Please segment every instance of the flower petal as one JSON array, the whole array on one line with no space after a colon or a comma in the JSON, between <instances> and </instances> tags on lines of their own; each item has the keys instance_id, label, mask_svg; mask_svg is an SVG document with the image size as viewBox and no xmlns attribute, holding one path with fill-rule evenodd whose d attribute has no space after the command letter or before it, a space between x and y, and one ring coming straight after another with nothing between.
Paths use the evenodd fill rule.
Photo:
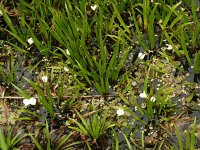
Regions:
<instances>
[{"instance_id":1,"label":"flower petal","mask_svg":"<svg viewBox=\"0 0 200 150\"><path fill-rule=\"evenodd\" d=\"M67 72L70 70L66 67L64 67L64 71Z\"/></svg>"},{"instance_id":2,"label":"flower petal","mask_svg":"<svg viewBox=\"0 0 200 150\"><path fill-rule=\"evenodd\" d=\"M36 103L36 98L33 97L29 99L29 103L32 105L35 105Z\"/></svg>"},{"instance_id":3,"label":"flower petal","mask_svg":"<svg viewBox=\"0 0 200 150\"><path fill-rule=\"evenodd\" d=\"M48 77L46 76L42 76L42 80L45 84L48 80Z\"/></svg>"},{"instance_id":4,"label":"flower petal","mask_svg":"<svg viewBox=\"0 0 200 150\"><path fill-rule=\"evenodd\" d=\"M142 93L138 96L142 98L147 98L147 96L144 90L143 93Z\"/></svg>"},{"instance_id":5,"label":"flower petal","mask_svg":"<svg viewBox=\"0 0 200 150\"><path fill-rule=\"evenodd\" d=\"M124 115L124 110L120 108L117 110L117 115L120 116Z\"/></svg>"},{"instance_id":6,"label":"flower petal","mask_svg":"<svg viewBox=\"0 0 200 150\"><path fill-rule=\"evenodd\" d=\"M29 45L32 45L34 43L33 38L29 38L27 41Z\"/></svg>"},{"instance_id":7,"label":"flower petal","mask_svg":"<svg viewBox=\"0 0 200 150\"><path fill-rule=\"evenodd\" d=\"M70 53L68 49L66 51L67 55L70 55Z\"/></svg>"},{"instance_id":8,"label":"flower petal","mask_svg":"<svg viewBox=\"0 0 200 150\"><path fill-rule=\"evenodd\" d=\"M157 99L153 96L149 99L153 102L157 101L155 100Z\"/></svg>"},{"instance_id":9,"label":"flower petal","mask_svg":"<svg viewBox=\"0 0 200 150\"><path fill-rule=\"evenodd\" d=\"M141 53L139 53L138 56L139 59L143 60L145 56L145 54Z\"/></svg>"},{"instance_id":10,"label":"flower petal","mask_svg":"<svg viewBox=\"0 0 200 150\"><path fill-rule=\"evenodd\" d=\"M25 106L26 104L26 106L30 104L28 99L24 99L23 102Z\"/></svg>"},{"instance_id":11,"label":"flower petal","mask_svg":"<svg viewBox=\"0 0 200 150\"><path fill-rule=\"evenodd\" d=\"M97 5L93 5L92 7L91 5L91 8L94 12L97 8Z\"/></svg>"}]
</instances>

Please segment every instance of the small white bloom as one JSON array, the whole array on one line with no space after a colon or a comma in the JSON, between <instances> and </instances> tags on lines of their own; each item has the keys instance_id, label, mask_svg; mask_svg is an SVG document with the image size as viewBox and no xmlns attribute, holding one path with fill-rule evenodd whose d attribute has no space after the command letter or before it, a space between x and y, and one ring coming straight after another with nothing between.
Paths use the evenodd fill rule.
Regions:
<instances>
[{"instance_id":1,"label":"small white bloom","mask_svg":"<svg viewBox=\"0 0 200 150\"><path fill-rule=\"evenodd\" d=\"M70 53L68 49L66 51L67 55L70 55Z\"/></svg>"},{"instance_id":2,"label":"small white bloom","mask_svg":"<svg viewBox=\"0 0 200 150\"><path fill-rule=\"evenodd\" d=\"M135 111L139 110L138 109L136 105L135 107Z\"/></svg>"},{"instance_id":3,"label":"small white bloom","mask_svg":"<svg viewBox=\"0 0 200 150\"><path fill-rule=\"evenodd\" d=\"M153 95L150 99L150 101L155 102L156 100L156 99Z\"/></svg>"},{"instance_id":4,"label":"small white bloom","mask_svg":"<svg viewBox=\"0 0 200 150\"><path fill-rule=\"evenodd\" d=\"M29 38L27 41L29 45L32 45L34 43L33 38Z\"/></svg>"},{"instance_id":5,"label":"small white bloom","mask_svg":"<svg viewBox=\"0 0 200 150\"><path fill-rule=\"evenodd\" d=\"M35 105L36 103L36 98L32 97L28 100L31 102L28 102L32 105Z\"/></svg>"},{"instance_id":6,"label":"small white bloom","mask_svg":"<svg viewBox=\"0 0 200 150\"><path fill-rule=\"evenodd\" d=\"M144 90L143 93L142 93L138 96L142 98L147 98L147 96Z\"/></svg>"},{"instance_id":7,"label":"small white bloom","mask_svg":"<svg viewBox=\"0 0 200 150\"><path fill-rule=\"evenodd\" d=\"M67 72L70 70L66 67L64 67L64 71Z\"/></svg>"},{"instance_id":8,"label":"small white bloom","mask_svg":"<svg viewBox=\"0 0 200 150\"><path fill-rule=\"evenodd\" d=\"M29 105L29 99L24 99L23 101L24 105L27 105L25 106Z\"/></svg>"},{"instance_id":9,"label":"small white bloom","mask_svg":"<svg viewBox=\"0 0 200 150\"><path fill-rule=\"evenodd\" d=\"M94 12L97 8L97 5L92 5L91 8Z\"/></svg>"},{"instance_id":10,"label":"small white bloom","mask_svg":"<svg viewBox=\"0 0 200 150\"><path fill-rule=\"evenodd\" d=\"M25 106L30 105L35 105L36 103L36 98L32 97L29 99L24 99L23 101L24 105L27 105Z\"/></svg>"},{"instance_id":11,"label":"small white bloom","mask_svg":"<svg viewBox=\"0 0 200 150\"><path fill-rule=\"evenodd\" d=\"M45 84L48 80L48 77L46 76L42 76L42 80Z\"/></svg>"},{"instance_id":12,"label":"small white bloom","mask_svg":"<svg viewBox=\"0 0 200 150\"><path fill-rule=\"evenodd\" d=\"M117 115L120 116L124 115L124 110L120 108L117 110Z\"/></svg>"},{"instance_id":13,"label":"small white bloom","mask_svg":"<svg viewBox=\"0 0 200 150\"><path fill-rule=\"evenodd\" d=\"M139 59L143 60L145 56L145 54L141 53L139 53L138 56Z\"/></svg>"},{"instance_id":14,"label":"small white bloom","mask_svg":"<svg viewBox=\"0 0 200 150\"><path fill-rule=\"evenodd\" d=\"M167 44L167 50L172 50L173 49L171 45Z\"/></svg>"}]
</instances>

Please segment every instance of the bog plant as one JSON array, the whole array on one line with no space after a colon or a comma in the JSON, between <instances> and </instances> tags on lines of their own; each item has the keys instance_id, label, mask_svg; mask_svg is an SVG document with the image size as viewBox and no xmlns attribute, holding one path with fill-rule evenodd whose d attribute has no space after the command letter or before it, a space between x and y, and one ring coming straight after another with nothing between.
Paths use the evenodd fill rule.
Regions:
<instances>
[{"instance_id":1,"label":"bog plant","mask_svg":"<svg viewBox=\"0 0 200 150\"><path fill-rule=\"evenodd\" d=\"M155 34L156 34L154 27L155 27L155 23L157 7L158 7L159 3L155 3L155 4L152 9L152 6L148 0L144 0L143 3L136 3L135 5L133 1L131 1L131 9L132 13L131 20L133 20L134 24L135 30L134 34L136 39L141 45L145 51L149 51L149 49L154 49L156 46L156 38ZM149 43L148 45L145 38L144 38L142 33L148 33L148 37ZM138 20L136 19L137 17L138 19ZM138 12L140 13L137 13Z\"/></svg>"},{"instance_id":2,"label":"bog plant","mask_svg":"<svg viewBox=\"0 0 200 150\"><path fill-rule=\"evenodd\" d=\"M16 83L17 79L17 72L18 70L16 69L19 69L18 64L15 59L14 55L14 51L9 49L12 47L9 48L9 46L7 51L10 51L7 53L10 53L8 57L8 59L6 63L7 63L7 66L3 65L0 65L0 75L2 78L1 77L1 82L7 85L8 86L9 86L13 83Z\"/></svg>"},{"instance_id":3,"label":"bog plant","mask_svg":"<svg viewBox=\"0 0 200 150\"><path fill-rule=\"evenodd\" d=\"M69 149L73 147L74 145L79 144L80 144L80 142L76 142L70 143L73 141L70 139L73 134L73 132L72 132L68 134L63 134L63 132L61 132L61 133L56 136L55 131L51 131L50 132L49 127L47 120L45 124L38 124L37 127L36 132L35 134L29 133L28 135L32 140L33 142L36 146L38 150L44 150L42 149L51 150L51 149L60 150ZM52 137L55 136L57 137L54 138ZM39 139L41 140L38 140Z\"/></svg>"},{"instance_id":4,"label":"bog plant","mask_svg":"<svg viewBox=\"0 0 200 150\"><path fill-rule=\"evenodd\" d=\"M96 142L97 138L98 139L105 134L106 134L107 131L114 126L116 125L107 119L109 119L107 115L108 110L104 113L103 117L100 116L96 113L90 116L88 117L90 118L84 118L77 110L76 112L79 118L80 118L80 122L75 119L71 119L73 118L69 119L77 125L77 127L71 125L71 126L68 127L71 129L80 132L80 134L87 136L87 138L88 138L93 141Z\"/></svg>"},{"instance_id":5,"label":"bog plant","mask_svg":"<svg viewBox=\"0 0 200 150\"><path fill-rule=\"evenodd\" d=\"M2 150L6 150L18 148L19 145L22 140L23 139L28 135L26 134L25 134L23 129L21 128L23 127L15 126L8 126L10 125L2 127L0 129L0 143L1 141L0 147Z\"/></svg>"},{"instance_id":6,"label":"bog plant","mask_svg":"<svg viewBox=\"0 0 200 150\"><path fill-rule=\"evenodd\" d=\"M28 133L29 137L37 149L62 149L79 148L84 145L88 149L94 149L104 137L112 139L111 149L145 149L149 146L146 142L148 132L145 128L154 121L156 127L163 131L160 124L167 123L173 115L179 115L176 106L180 104L174 101L172 94L180 95L178 89L163 81L159 89L153 88L154 79L163 78L169 73L164 67L172 68L172 77L181 75L186 77L188 72L187 68L194 66L193 72L197 78L200 73L200 67L199 36L200 30L198 1L192 1L186 0L178 2L174 0L165 1L159 0L155 1L145 0L126 1L108 0L103 1L69 0L62 1L56 0L32 0L28 2L24 0L14 1L3 0L0 5L0 16L2 25L0 31L2 36L1 43L10 50L0 47L10 55L6 61L0 63L0 71L1 81L13 86L24 98L23 102L26 106L21 109L22 116L16 119L23 122L28 121L44 121L36 125L35 133ZM42 76L43 84L38 80L23 78L22 84L27 81L34 90L30 94L25 90L18 87L18 64L15 59L22 55L26 60L22 67L36 78L37 73L46 69L47 76ZM196 121L192 126L191 132L187 132L184 140L181 131L176 127L177 144L168 146L167 149L195 149L195 140ZM21 139L20 135L11 135L13 128L0 129L0 149L10 149L16 146ZM188 107L199 97L197 86L197 93L189 83L181 81L178 86L189 90L184 94L189 96L186 100L187 112L194 111ZM110 96L114 96L100 100L98 104L102 109L86 117L80 114L80 110L87 110L89 104L95 96ZM163 149L168 139L163 138L150 148L156 149ZM103 111L109 102L112 108L119 108L117 114L108 114L108 110ZM49 114L47 119L36 111L31 112L37 108L43 109ZM52 120L60 122L59 127L65 129L53 129ZM47 78L56 79L58 73L58 83ZM58 67L60 71L48 73ZM53 140L57 131L61 133ZM10 85L8 90L14 93ZM1 52L0 61L4 59ZM126 120L125 125L119 121ZM156 61L162 62L157 65ZM12 17L12 7L14 12ZM89 96L85 94L95 94ZM20 134L25 134L20 130ZM30 107L26 105L35 105ZM55 88L51 87L56 84Z\"/></svg>"},{"instance_id":7,"label":"bog plant","mask_svg":"<svg viewBox=\"0 0 200 150\"><path fill-rule=\"evenodd\" d=\"M112 82L116 82L118 80L120 71L121 70L130 50L129 46L125 44L124 40L121 41L123 34L119 34L115 42L109 50L106 46L106 41L110 39L108 36L104 35L103 30L103 24L104 18L103 13L104 9L98 8L98 14L95 14L96 21L96 25L92 22L88 22L86 11L86 1L81 3L80 8L75 8L75 10L72 8L74 7L70 1L67 1L65 7L65 11L51 10L53 16L53 20L52 20L55 30L51 30L51 32L54 37L64 48L59 48L70 62L71 63L69 67L72 73L80 76L84 77L88 84L91 86L95 85L95 87L99 94L108 94L110 89L109 89L112 84ZM88 49L87 41L91 41L96 46L91 50ZM123 55L119 58L120 53ZM94 29L90 28L94 25ZM71 65L74 68L70 68ZM95 37L92 36L94 33Z\"/></svg>"},{"instance_id":8,"label":"bog plant","mask_svg":"<svg viewBox=\"0 0 200 150\"><path fill-rule=\"evenodd\" d=\"M53 99L51 95L51 90L48 83L44 83L45 85L45 91L43 90L42 89L38 84L32 81L25 78L24 78L37 92L38 98L44 108L53 118L56 117L55 114L54 107L54 103ZM15 85L13 83L13 85L24 98L30 100L31 96L25 91L21 89ZM46 90L46 95L45 93Z\"/></svg>"},{"instance_id":9,"label":"bog plant","mask_svg":"<svg viewBox=\"0 0 200 150\"><path fill-rule=\"evenodd\" d=\"M191 130L189 131L185 131L185 135L184 136L182 135L181 134L178 128L176 127L175 127L177 139L178 139L179 150L188 149L193 150L197 149L195 148L196 136L196 118L195 118L194 122L191 126ZM173 146L173 148L177 148L177 146Z\"/></svg>"}]
</instances>

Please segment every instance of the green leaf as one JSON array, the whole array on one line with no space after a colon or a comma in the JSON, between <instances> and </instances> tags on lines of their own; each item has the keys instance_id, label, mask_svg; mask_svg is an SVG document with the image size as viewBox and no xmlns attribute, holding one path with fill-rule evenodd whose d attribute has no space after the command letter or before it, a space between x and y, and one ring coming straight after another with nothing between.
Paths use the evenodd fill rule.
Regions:
<instances>
[{"instance_id":1,"label":"green leaf","mask_svg":"<svg viewBox=\"0 0 200 150\"><path fill-rule=\"evenodd\" d=\"M0 143L0 148L3 150L8 150L8 147L6 143L5 138L1 129L0 130L0 141L1 145Z\"/></svg>"},{"instance_id":2,"label":"green leaf","mask_svg":"<svg viewBox=\"0 0 200 150\"><path fill-rule=\"evenodd\" d=\"M17 90L24 98L29 99L30 99L31 96L23 90L17 87L16 85L12 84L14 87L14 88L18 89Z\"/></svg>"},{"instance_id":3,"label":"green leaf","mask_svg":"<svg viewBox=\"0 0 200 150\"><path fill-rule=\"evenodd\" d=\"M49 112L53 117L54 115L53 103L51 101L50 104L46 98L44 93L40 87L38 87L36 83L32 81L27 79L27 78L24 77L24 78L30 85L34 87L37 92L39 99L46 111Z\"/></svg>"},{"instance_id":4,"label":"green leaf","mask_svg":"<svg viewBox=\"0 0 200 150\"><path fill-rule=\"evenodd\" d=\"M73 119L70 118L70 120L74 122L78 127L74 127L70 126L68 127L70 128L84 134L89 136L89 133L88 132L83 125L80 124L77 120Z\"/></svg>"},{"instance_id":5,"label":"green leaf","mask_svg":"<svg viewBox=\"0 0 200 150\"><path fill-rule=\"evenodd\" d=\"M6 31L12 35L14 36L12 37L15 37L20 43L26 47L27 45L26 41L25 43L24 40L20 37L22 36L20 32L15 29L19 29L17 28L15 28L12 23L11 20L7 14L3 7L3 5L4 4L0 3L0 10L2 11L4 19L9 27L11 31L4 29Z\"/></svg>"},{"instance_id":6,"label":"green leaf","mask_svg":"<svg viewBox=\"0 0 200 150\"><path fill-rule=\"evenodd\" d=\"M194 65L194 72L195 74L199 74L200 72L200 50L195 54Z\"/></svg>"},{"instance_id":7,"label":"green leaf","mask_svg":"<svg viewBox=\"0 0 200 150\"><path fill-rule=\"evenodd\" d=\"M113 128L112 131L113 136L112 143L112 150L119 150L119 142L117 134L115 130Z\"/></svg>"},{"instance_id":8,"label":"green leaf","mask_svg":"<svg viewBox=\"0 0 200 150\"><path fill-rule=\"evenodd\" d=\"M70 138L74 133L72 131L69 135L65 135L58 139L58 142L56 144L55 150L60 150L62 147Z\"/></svg>"},{"instance_id":9,"label":"green leaf","mask_svg":"<svg viewBox=\"0 0 200 150\"><path fill-rule=\"evenodd\" d=\"M179 131L177 127L175 125L175 129L178 140L179 146L179 150L183 150L183 144L180 131Z\"/></svg>"},{"instance_id":10,"label":"green leaf","mask_svg":"<svg viewBox=\"0 0 200 150\"><path fill-rule=\"evenodd\" d=\"M87 132L88 133L91 131L90 124L88 124L86 119L82 117L82 116L79 112L75 110L77 114L81 120L82 124L83 122L84 128Z\"/></svg>"},{"instance_id":11,"label":"green leaf","mask_svg":"<svg viewBox=\"0 0 200 150\"><path fill-rule=\"evenodd\" d=\"M195 116L194 123L192 125L191 137L190 146L190 150L195 150L196 140L195 142L196 134L195 136L196 126L196 118Z\"/></svg>"},{"instance_id":12,"label":"green leaf","mask_svg":"<svg viewBox=\"0 0 200 150\"><path fill-rule=\"evenodd\" d=\"M133 149L130 142L127 137L123 132L121 132L123 135L125 139L129 150L133 150Z\"/></svg>"},{"instance_id":13,"label":"green leaf","mask_svg":"<svg viewBox=\"0 0 200 150\"><path fill-rule=\"evenodd\" d=\"M43 149L35 137L34 137L30 134L27 135L30 136L33 142L37 148L39 150L43 150Z\"/></svg>"}]
</instances>

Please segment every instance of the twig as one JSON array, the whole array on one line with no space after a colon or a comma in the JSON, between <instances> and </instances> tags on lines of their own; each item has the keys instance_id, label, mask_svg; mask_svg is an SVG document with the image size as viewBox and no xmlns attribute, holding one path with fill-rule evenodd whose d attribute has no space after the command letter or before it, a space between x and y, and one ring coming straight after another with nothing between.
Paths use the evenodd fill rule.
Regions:
<instances>
[{"instance_id":1,"label":"twig","mask_svg":"<svg viewBox=\"0 0 200 150\"><path fill-rule=\"evenodd\" d=\"M87 95L85 96L80 96L76 97L79 99L94 98L101 98L102 97L103 98L108 97L112 98L117 97L119 97L119 95ZM16 96L3 96L5 97L0 97L0 99L24 99L24 97ZM67 98L73 98L73 96L63 96L62 98L66 99ZM56 96L52 97L51 98L55 99L58 97ZM40 97L36 96L37 97L32 96L37 99Z\"/></svg>"}]
</instances>

